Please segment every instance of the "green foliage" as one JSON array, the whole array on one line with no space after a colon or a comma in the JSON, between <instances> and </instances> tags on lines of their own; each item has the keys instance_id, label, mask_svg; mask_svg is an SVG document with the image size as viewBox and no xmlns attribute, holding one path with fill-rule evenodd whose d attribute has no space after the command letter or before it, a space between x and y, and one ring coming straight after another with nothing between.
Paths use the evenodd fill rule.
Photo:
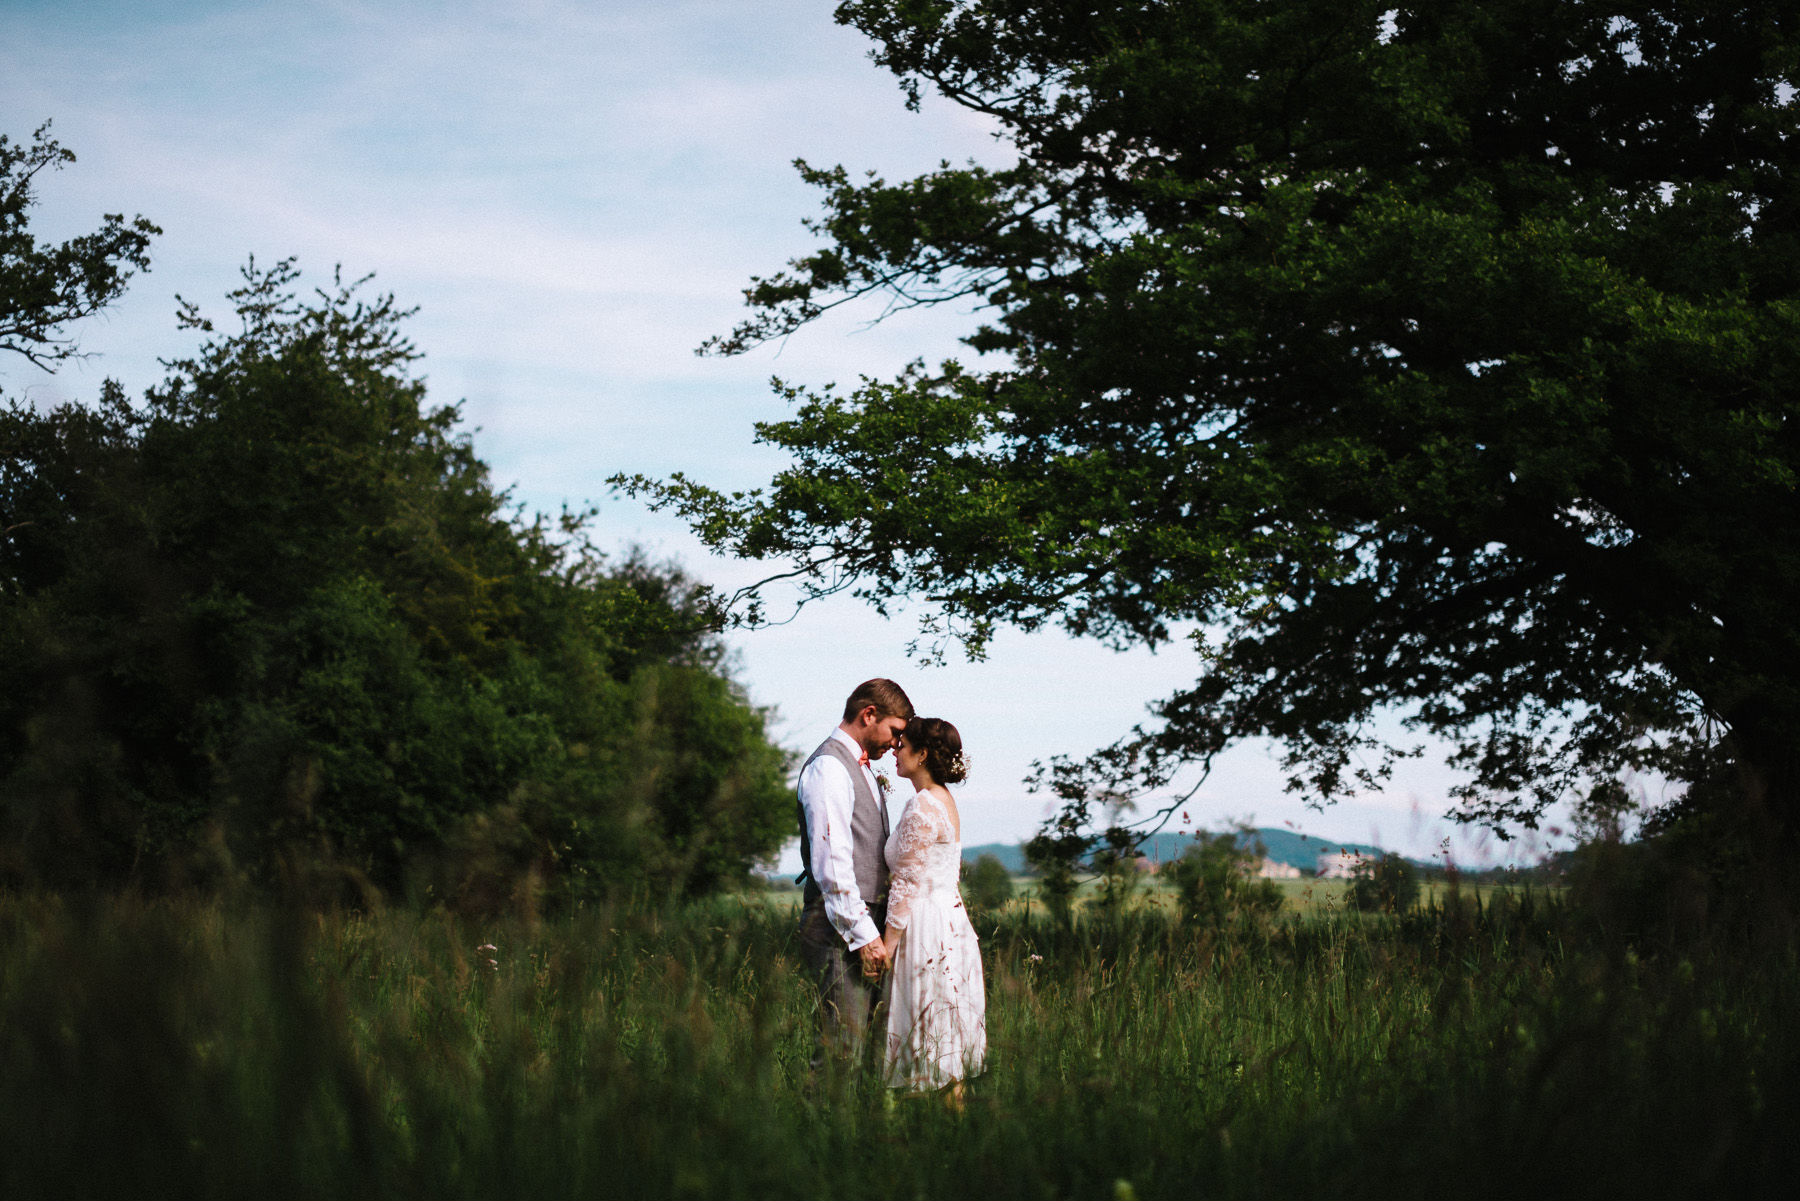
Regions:
<instances>
[{"instance_id":1,"label":"green foliage","mask_svg":"<svg viewBox=\"0 0 1800 1201\"><path fill-rule=\"evenodd\" d=\"M1158 707L1159 723L1044 781L1073 805L1111 789L1151 790L1245 736L1285 740L1292 786L1321 801L1381 782L1393 754L1369 723L1385 707L1458 746L1464 818L1531 825L1556 798L1631 766L1691 782L1707 804L1745 804L1790 829L1800 818L1800 524L1796 397L1800 397L1800 30L1778 0L1612 4L1589 0L1178 0L850 1L838 7L915 100L927 89L983 115L1018 155L1011 167L949 166L902 182L801 166L824 196L820 249L747 290L755 315L712 349L733 353L861 296L884 293L899 306L955 301L981 313L969 346L1001 357L979 372L953 362L842 392L787 390L798 411L757 431L795 460L767 489L729 497L688 479L629 481L726 553L795 559L820 594L852 586L874 602L927 595L942 605L930 632L979 647L1000 623L1155 645L1192 622L1204 673Z\"/></svg>"},{"instance_id":2,"label":"green foliage","mask_svg":"<svg viewBox=\"0 0 1800 1201\"><path fill-rule=\"evenodd\" d=\"M972 864L965 861L960 870L962 896L971 910L981 912L991 912L1003 908L1014 896L1014 886L1008 871L998 858L991 854L983 854Z\"/></svg>"},{"instance_id":3,"label":"green foliage","mask_svg":"<svg viewBox=\"0 0 1800 1201\"><path fill-rule=\"evenodd\" d=\"M1181 857L1164 867L1163 872L1174 882L1179 900L1179 912L1184 920L1206 926L1219 927L1271 917L1282 908L1284 897L1275 882L1255 875L1265 850L1260 843L1247 844L1234 832L1210 834L1200 830Z\"/></svg>"},{"instance_id":4,"label":"green foliage","mask_svg":"<svg viewBox=\"0 0 1800 1201\"><path fill-rule=\"evenodd\" d=\"M276 878L280 864L326 863L353 888L415 886L456 905L536 896L583 899L620 887L701 890L738 878L790 831L785 753L768 742L765 717L726 675L708 593L673 568L604 560L584 535L585 513L525 521L494 488L450 407L429 407L391 296L364 301L353 284L297 301L290 263L262 272L252 264L233 297L242 332L212 339L135 406L109 382L98 404L42 411L13 404L0 419L0 817L16 875L56 884ZM184 322L213 329L190 304Z\"/></svg>"},{"instance_id":5,"label":"green foliage","mask_svg":"<svg viewBox=\"0 0 1800 1201\"><path fill-rule=\"evenodd\" d=\"M1103 912L1118 914L1126 909L1140 886L1143 861L1136 848L1137 839L1134 833L1122 827L1111 827L1104 833L1104 845L1094 852L1087 866L1097 874L1099 903Z\"/></svg>"},{"instance_id":6,"label":"green foliage","mask_svg":"<svg viewBox=\"0 0 1800 1201\"><path fill-rule=\"evenodd\" d=\"M1051 913L1067 924L1073 917L1073 901L1080 884L1077 872L1094 841L1066 809L1024 844L1023 849L1027 861L1037 876L1037 893Z\"/></svg>"},{"instance_id":7,"label":"green foliage","mask_svg":"<svg viewBox=\"0 0 1800 1201\"><path fill-rule=\"evenodd\" d=\"M1418 874L1413 864L1403 856L1390 852L1377 859L1371 858L1363 859L1355 865L1347 895L1352 905L1360 911L1398 913L1408 911L1417 904L1419 893Z\"/></svg>"},{"instance_id":8,"label":"green foliage","mask_svg":"<svg viewBox=\"0 0 1800 1201\"><path fill-rule=\"evenodd\" d=\"M1595 928L1631 938L1666 930L1691 939L1714 927L1751 931L1760 927L1792 928L1791 883L1781 865L1748 844L1741 829L1732 829L1716 814L1696 814L1630 841L1605 836L1586 841L1565 856L1562 864L1571 899Z\"/></svg>"},{"instance_id":9,"label":"green foliage","mask_svg":"<svg viewBox=\"0 0 1800 1201\"><path fill-rule=\"evenodd\" d=\"M1079 920L1071 930L1009 910L983 932L991 1061L960 1117L930 1098L892 1100L863 1072L808 1080L817 996L795 962L791 910L711 902L674 910L597 909L545 921L468 922L405 910L324 916L207 906L0 899L0 1194L10 1197L544 1198L979 1197L1108 1197L1123 1178L1138 1198L1431 1196L1449 1188L1482 1199L1597 1191L1622 1196L1784 1196L1797 1163L1793 1121L1800 1112L1800 970L1790 949L1590 941L1562 909L1527 903L1442 907L1377 921L1350 915L1308 924L1195 931L1145 913Z\"/></svg>"}]
</instances>

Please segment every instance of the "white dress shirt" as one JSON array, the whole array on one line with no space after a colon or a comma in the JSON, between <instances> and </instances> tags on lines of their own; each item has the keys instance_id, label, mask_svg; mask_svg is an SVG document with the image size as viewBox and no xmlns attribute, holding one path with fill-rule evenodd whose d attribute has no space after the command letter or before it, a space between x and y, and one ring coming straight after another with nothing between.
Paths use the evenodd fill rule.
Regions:
<instances>
[{"instance_id":1,"label":"white dress shirt","mask_svg":"<svg viewBox=\"0 0 1800 1201\"><path fill-rule=\"evenodd\" d=\"M802 771L797 788L806 819L810 849L810 873L820 888L827 917L853 952L881 938L857 883L854 867L851 824L854 801L853 782L844 764L833 755L818 755ZM878 804L885 803L872 768L865 766L861 769ZM860 756L865 753L862 747L840 728L831 733Z\"/></svg>"}]
</instances>

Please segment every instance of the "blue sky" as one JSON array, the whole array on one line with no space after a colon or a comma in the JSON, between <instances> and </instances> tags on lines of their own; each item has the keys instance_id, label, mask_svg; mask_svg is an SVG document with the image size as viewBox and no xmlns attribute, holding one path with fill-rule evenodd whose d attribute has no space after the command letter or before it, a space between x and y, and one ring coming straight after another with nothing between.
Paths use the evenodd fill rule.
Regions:
<instances>
[{"instance_id":1,"label":"blue sky","mask_svg":"<svg viewBox=\"0 0 1800 1201\"><path fill-rule=\"evenodd\" d=\"M908 114L890 76L869 64L861 37L832 23L830 0L446 3L0 2L0 130L19 140L46 118L81 161L43 184L36 225L45 237L86 232L103 212L141 213L163 226L152 267L118 308L80 331L92 359L48 377L21 363L0 363L0 389L42 404L92 396L107 375L138 393L191 344L173 325L176 292L218 313L244 259L292 256L321 283L336 263L420 308L412 326L435 401L461 401L481 454L531 507L599 501L602 544L640 544L728 587L755 578L755 566L711 559L679 525L607 494L603 481L614 472L687 473L726 487L756 486L782 461L751 441L751 423L783 415L770 375L812 385L891 373L911 358L956 355L967 312L913 312L870 326L875 309L837 314L784 343L734 360L696 358L692 349L739 318L743 284L812 245L798 223L815 205L789 164L797 157L900 177L947 159L1007 160L985 120L939 102ZM1104 745L1145 717L1144 703L1192 679L1196 664L1184 647L1118 654L1053 633L1001 636L987 662L925 669L905 657L914 615L887 620L838 598L777 629L735 636L742 676L756 700L779 707L782 740L808 750L830 726L848 688L871 674L899 678L921 709L959 723L977 769L962 795L969 843L1028 837L1045 808L1019 784L1031 760ZM1432 759L1411 763L1385 794L1314 813L1286 794L1268 749L1251 745L1228 756L1187 809L1198 825L1245 819L1431 854L1450 835L1460 860L1483 860L1495 848L1440 821L1451 776Z\"/></svg>"}]
</instances>

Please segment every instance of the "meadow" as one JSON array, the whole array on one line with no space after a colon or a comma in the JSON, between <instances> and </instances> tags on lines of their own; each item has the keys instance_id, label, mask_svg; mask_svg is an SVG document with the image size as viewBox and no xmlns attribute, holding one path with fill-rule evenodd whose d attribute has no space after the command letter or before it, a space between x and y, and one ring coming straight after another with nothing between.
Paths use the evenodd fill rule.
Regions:
<instances>
[{"instance_id":1,"label":"meadow","mask_svg":"<svg viewBox=\"0 0 1800 1201\"><path fill-rule=\"evenodd\" d=\"M1347 912L1351 907L1348 896L1350 881L1344 878L1308 878L1271 880L1282 896L1284 913L1291 917L1326 917ZM1474 901L1484 906L1492 902L1505 903L1531 896L1539 900L1558 900L1564 889L1501 883L1463 883L1453 887L1441 881L1428 880L1420 885L1420 898L1430 907L1455 895L1461 902ZM1177 887L1161 876L1146 873L1133 890L1132 906L1172 913L1177 897ZM1033 906L1041 904L1039 881L1032 876L1015 876L1010 879L1016 898L1007 905L1005 913L1021 919L1028 916L1027 901ZM786 878L779 878L772 887L743 895L744 900L782 908L797 905L800 889L788 886ZM1102 891L1097 882L1086 881L1076 890L1075 903L1083 912L1100 904Z\"/></svg>"},{"instance_id":2,"label":"meadow","mask_svg":"<svg viewBox=\"0 0 1800 1201\"><path fill-rule=\"evenodd\" d=\"M1762 1194L1790 1184L1800 1106L1800 974L1791 948L1621 937L1555 901L1524 894L1488 901L1444 896L1402 918L1327 912L1198 929L1152 907L1084 909L1067 923L1017 904L979 919L988 973L991 1064L960 1115L931 1097L893 1097L863 1064L813 1077L814 998L796 962L791 909L758 897L592 909L552 919L472 919L402 908L326 913L247 902L17 895L0 901L0 1194L9 1197L371 1197L1022 1198L1283 1197Z\"/></svg>"}]
</instances>

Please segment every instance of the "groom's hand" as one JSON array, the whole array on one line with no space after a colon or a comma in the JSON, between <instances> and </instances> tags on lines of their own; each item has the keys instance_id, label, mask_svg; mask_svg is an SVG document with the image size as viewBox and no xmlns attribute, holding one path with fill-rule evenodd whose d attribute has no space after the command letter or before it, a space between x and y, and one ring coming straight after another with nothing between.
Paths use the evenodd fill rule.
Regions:
<instances>
[{"instance_id":1,"label":"groom's hand","mask_svg":"<svg viewBox=\"0 0 1800 1201\"><path fill-rule=\"evenodd\" d=\"M859 948L864 975L870 979L878 978L888 965L888 958L885 946L880 939L876 939Z\"/></svg>"}]
</instances>

